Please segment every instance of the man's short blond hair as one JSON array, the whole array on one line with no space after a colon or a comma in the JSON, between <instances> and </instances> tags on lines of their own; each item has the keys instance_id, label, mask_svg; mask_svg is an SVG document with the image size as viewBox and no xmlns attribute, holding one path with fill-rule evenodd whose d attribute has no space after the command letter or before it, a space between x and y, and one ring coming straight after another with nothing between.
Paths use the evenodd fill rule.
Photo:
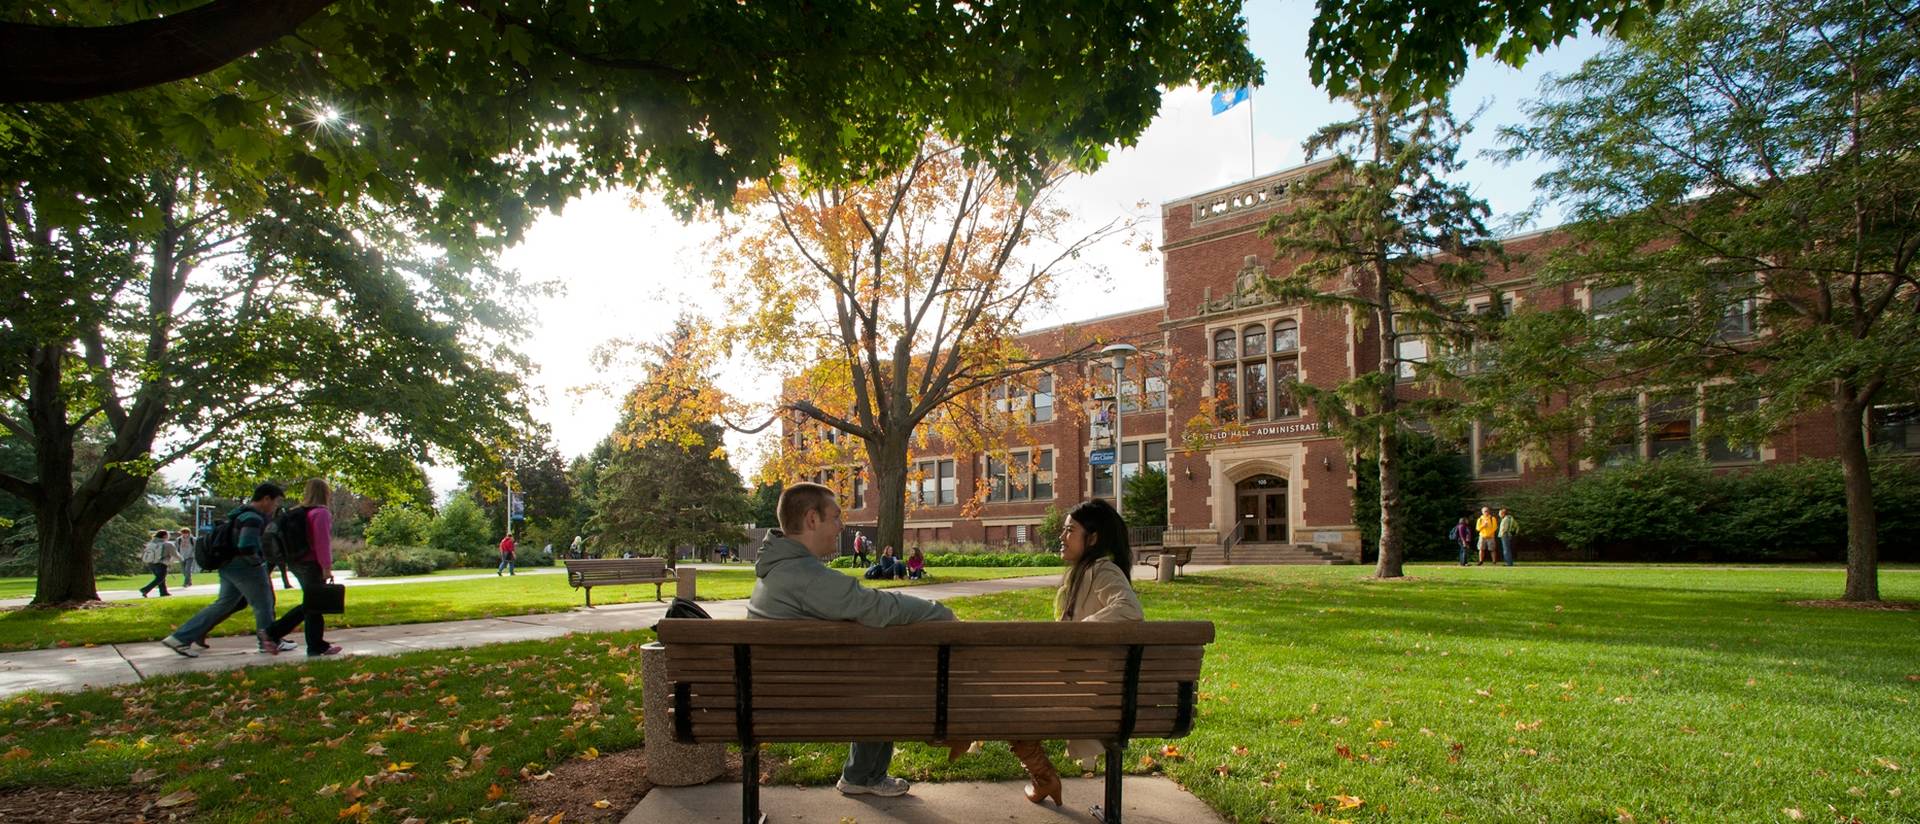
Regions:
<instances>
[{"instance_id":1,"label":"man's short blond hair","mask_svg":"<svg viewBox=\"0 0 1920 824\"><path fill-rule=\"evenodd\" d=\"M834 492L828 487L813 483L798 483L788 487L782 492L777 507L777 515L781 530L790 536L801 529L806 515L811 512L821 512L823 519L831 507L837 507Z\"/></svg>"}]
</instances>

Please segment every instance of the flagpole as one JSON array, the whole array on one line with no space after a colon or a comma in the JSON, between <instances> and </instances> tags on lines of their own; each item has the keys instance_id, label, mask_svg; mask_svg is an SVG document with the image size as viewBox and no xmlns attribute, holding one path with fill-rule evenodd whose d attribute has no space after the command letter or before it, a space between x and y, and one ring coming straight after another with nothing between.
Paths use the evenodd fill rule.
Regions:
<instances>
[{"instance_id":1,"label":"flagpole","mask_svg":"<svg viewBox=\"0 0 1920 824\"><path fill-rule=\"evenodd\" d=\"M1254 102L1251 90L1249 90L1247 102L1249 115L1249 155L1250 159L1249 174L1249 180L1255 176L1256 160L1254 140Z\"/></svg>"}]
</instances>

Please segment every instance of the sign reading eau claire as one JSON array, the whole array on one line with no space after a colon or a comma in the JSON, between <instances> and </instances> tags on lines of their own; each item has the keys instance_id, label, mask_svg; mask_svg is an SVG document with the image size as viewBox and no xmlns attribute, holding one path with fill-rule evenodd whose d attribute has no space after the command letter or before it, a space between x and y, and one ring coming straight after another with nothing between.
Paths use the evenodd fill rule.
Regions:
<instances>
[{"instance_id":1,"label":"sign reading eau claire","mask_svg":"<svg viewBox=\"0 0 1920 824\"><path fill-rule=\"evenodd\" d=\"M1324 431L1324 426L1316 421L1303 421L1291 423L1273 423L1248 426L1237 430L1218 430L1206 433L1201 437L1208 442L1216 442L1225 441L1234 436L1246 437L1261 436L1304 435L1316 434Z\"/></svg>"}]
</instances>

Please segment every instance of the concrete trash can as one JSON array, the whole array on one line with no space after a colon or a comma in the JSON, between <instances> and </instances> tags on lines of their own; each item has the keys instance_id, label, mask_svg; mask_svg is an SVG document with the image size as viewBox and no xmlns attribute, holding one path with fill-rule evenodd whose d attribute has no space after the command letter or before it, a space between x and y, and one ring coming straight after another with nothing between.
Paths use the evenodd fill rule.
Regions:
<instances>
[{"instance_id":1,"label":"concrete trash can","mask_svg":"<svg viewBox=\"0 0 1920 824\"><path fill-rule=\"evenodd\" d=\"M1157 581L1161 583L1170 583L1174 580L1177 567L1173 557L1169 554L1161 554L1158 560Z\"/></svg>"},{"instance_id":2,"label":"concrete trash can","mask_svg":"<svg viewBox=\"0 0 1920 824\"><path fill-rule=\"evenodd\" d=\"M692 601L696 600L696 569L691 567L676 567L676 588L675 597Z\"/></svg>"},{"instance_id":3,"label":"concrete trash can","mask_svg":"<svg viewBox=\"0 0 1920 824\"><path fill-rule=\"evenodd\" d=\"M671 700L665 647L656 641L643 646L641 652L643 684L643 726L647 766L647 779L653 784L663 786L685 786L706 783L719 777L725 772L725 746L721 744L684 745L675 741L669 711Z\"/></svg>"}]
</instances>

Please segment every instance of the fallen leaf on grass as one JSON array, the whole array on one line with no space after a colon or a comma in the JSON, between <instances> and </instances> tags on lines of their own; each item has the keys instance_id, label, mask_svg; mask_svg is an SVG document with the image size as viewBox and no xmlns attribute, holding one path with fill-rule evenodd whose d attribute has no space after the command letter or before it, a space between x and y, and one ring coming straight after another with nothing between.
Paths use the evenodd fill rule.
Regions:
<instances>
[{"instance_id":1,"label":"fallen leaf on grass","mask_svg":"<svg viewBox=\"0 0 1920 824\"><path fill-rule=\"evenodd\" d=\"M197 795L191 790L183 789L163 796L155 802L156 806L163 808L169 808L189 804L197 799Z\"/></svg>"},{"instance_id":2,"label":"fallen leaf on grass","mask_svg":"<svg viewBox=\"0 0 1920 824\"><path fill-rule=\"evenodd\" d=\"M15 746L4 753L0 755L0 759L11 760L23 760L32 757L33 753L29 750L19 746Z\"/></svg>"},{"instance_id":3,"label":"fallen leaf on grass","mask_svg":"<svg viewBox=\"0 0 1920 824\"><path fill-rule=\"evenodd\" d=\"M1806 819L1803 811L1797 808L1782 808L1782 813L1786 815L1790 820L1798 821Z\"/></svg>"},{"instance_id":4,"label":"fallen leaf on grass","mask_svg":"<svg viewBox=\"0 0 1920 824\"><path fill-rule=\"evenodd\" d=\"M1247 747L1237 745L1232 748L1232 753L1237 756L1246 756L1249 751Z\"/></svg>"},{"instance_id":5,"label":"fallen leaf on grass","mask_svg":"<svg viewBox=\"0 0 1920 824\"><path fill-rule=\"evenodd\" d=\"M1182 756L1178 748L1174 745L1164 745L1161 751L1162 756L1172 759L1180 759Z\"/></svg>"},{"instance_id":6,"label":"fallen leaf on grass","mask_svg":"<svg viewBox=\"0 0 1920 824\"><path fill-rule=\"evenodd\" d=\"M1875 760L1879 765L1886 769L1897 772L1902 770L1901 765L1887 758L1881 757L1876 757Z\"/></svg>"},{"instance_id":7,"label":"fallen leaf on grass","mask_svg":"<svg viewBox=\"0 0 1920 824\"><path fill-rule=\"evenodd\" d=\"M1330 798L1338 803L1338 809L1353 809L1358 808L1364 805L1365 801L1358 797L1342 794L1338 794Z\"/></svg>"},{"instance_id":8,"label":"fallen leaf on grass","mask_svg":"<svg viewBox=\"0 0 1920 824\"><path fill-rule=\"evenodd\" d=\"M526 776L527 780L538 781L543 781L548 780L554 777L554 774L550 771L546 771L538 774L531 774Z\"/></svg>"},{"instance_id":9,"label":"fallen leaf on grass","mask_svg":"<svg viewBox=\"0 0 1920 824\"><path fill-rule=\"evenodd\" d=\"M356 818L362 817L366 814L366 810L362 804L356 802L348 807L340 810L337 817L341 819Z\"/></svg>"},{"instance_id":10,"label":"fallen leaf on grass","mask_svg":"<svg viewBox=\"0 0 1920 824\"><path fill-rule=\"evenodd\" d=\"M600 754L597 748L590 746L580 754L580 757L586 760L594 760L600 757Z\"/></svg>"},{"instance_id":11,"label":"fallen leaf on grass","mask_svg":"<svg viewBox=\"0 0 1920 824\"><path fill-rule=\"evenodd\" d=\"M1215 767L1214 771L1221 776L1229 776L1231 772L1231 766L1228 764L1223 762Z\"/></svg>"},{"instance_id":12,"label":"fallen leaf on grass","mask_svg":"<svg viewBox=\"0 0 1920 824\"><path fill-rule=\"evenodd\" d=\"M1514 728L1517 731L1530 731L1538 729L1542 724L1544 720L1536 720L1530 723L1516 721Z\"/></svg>"},{"instance_id":13,"label":"fallen leaf on grass","mask_svg":"<svg viewBox=\"0 0 1920 824\"><path fill-rule=\"evenodd\" d=\"M593 802L591 806L598 809L605 809L611 807L611 801L604 799Z\"/></svg>"},{"instance_id":14,"label":"fallen leaf on grass","mask_svg":"<svg viewBox=\"0 0 1920 824\"><path fill-rule=\"evenodd\" d=\"M159 771L148 768L142 768L134 772L131 777L132 783L139 784L148 783L157 779L160 775Z\"/></svg>"},{"instance_id":15,"label":"fallen leaf on grass","mask_svg":"<svg viewBox=\"0 0 1920 824\"><path fill-rule=\"evenodd\" d=\"M363 753L371 756L381 757L387 754L382 744L376 742L367 748Z\"/></svg>"},{"instance_id":16,"label":"fallen leaf on grass","mask_svg":"<svg viewBox=\"0 0 1920 824\"><path fill-rule=\"evenodd\" d=\"M488 801L498 801L504 794L504 790L499 784L491 784L486 793L486 797Z\"/></svg>"}]
</instances>

